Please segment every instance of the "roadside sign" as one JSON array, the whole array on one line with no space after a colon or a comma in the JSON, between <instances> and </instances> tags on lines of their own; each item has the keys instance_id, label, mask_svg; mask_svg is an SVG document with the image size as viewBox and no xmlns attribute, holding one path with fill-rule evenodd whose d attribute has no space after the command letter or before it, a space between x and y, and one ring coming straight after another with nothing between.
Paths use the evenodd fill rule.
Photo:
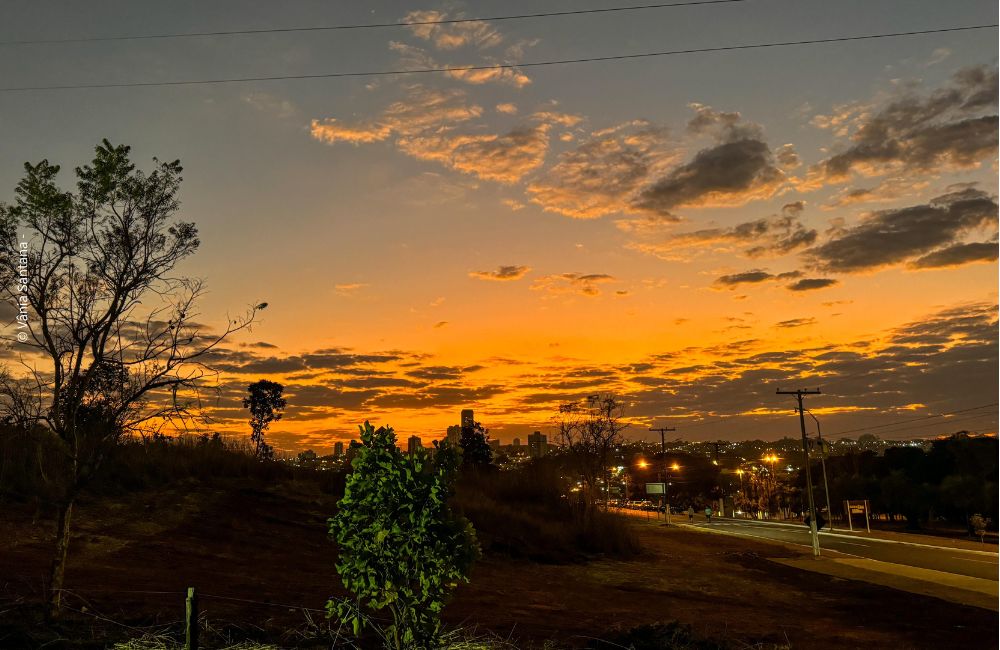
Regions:
<instances>
[{"instance_id":1,"label":"roadside sign","mask_svg":"<svg viewBox=\"0 0 1000 650\"><path fill-rule=\"evenodd\" d=\"M665 484L661 482L659 483L646 483L646 494L665 494Z\"/></svg>"},{"instance_id":2,"label":"roadside sign","mask_svg":"<svg viewBox=\"0 0 1000 650\"><path fill-rule=\"evenodd\" d=\"M869 505L868 500L845 500L844 505L849 524L849 530L853 533L853 527L852 514L864 515L866 525L866 529L870 534Z\"/></svg>"}]
</instances>

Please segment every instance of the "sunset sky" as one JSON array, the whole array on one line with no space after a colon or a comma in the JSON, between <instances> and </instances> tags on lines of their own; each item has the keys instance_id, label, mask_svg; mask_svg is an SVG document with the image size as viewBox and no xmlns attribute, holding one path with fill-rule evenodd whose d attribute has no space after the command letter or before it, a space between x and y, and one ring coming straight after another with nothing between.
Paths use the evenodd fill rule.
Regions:
<instances>
[{"instance_id":1,"label":"sunset sky","mask_svg":"<svg viewBox=\"0 0 1000 650\"><path fill-rule=\"evenodd\" d=\"M437 439L466 407L502 442L551 425L559 404L601 391L625 397L634 438L654 439L648 426L674 426L684 439L776 438L799 431L791 397L774 395L775 388L820 388L825 393L808 401L827 434L858 436L861 428L956 411L954 416L871 430L890 438L997 429L997 30L992 28L906 37L548 66L420 74L193 85L0 92L0 201L10 201L26 160L61 163L65 186L102 138L131 145L138 165L179 158L184 166L181 218L198 223L203 246L182 270L208 282L202 320L214 326L252 302L270 303L258 324L215 357L225 379L215 427L234 432L246 428L239 400L248 382L267 377L285 383L290 409L271 434L280 449L328 451L334 440L351 438L362 420ZM1 87L174 81L509 64L995 24L997 2L748 0L741 2L545 18L368 29L89 42L0 44ZM622 1L550 2L331 2L18 3L5 6L0 42L433 20L623 6Z\"/></svg>"}]
</instances>

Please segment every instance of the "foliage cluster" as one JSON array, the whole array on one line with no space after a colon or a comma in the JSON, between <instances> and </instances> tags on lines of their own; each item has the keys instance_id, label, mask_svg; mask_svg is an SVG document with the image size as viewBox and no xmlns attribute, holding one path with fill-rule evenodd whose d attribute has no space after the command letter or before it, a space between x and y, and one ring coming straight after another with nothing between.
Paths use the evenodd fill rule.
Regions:
<instances>
[{"instance_id":1,"label":"foliage cluster","mask_svg":"<svg viewBox=\"0 0 1000 650\"><path fill-rule=\"evenodd\" d=\"M493 466L493 451L489 446L488 431L478 421L471 426L462 427L459 445L462 452L462 463L464 467L481 469Z\"/></svg>"},{"instance_id":2,"label":"foliage cluster","mask_svg":"<svg viewBox=\"0 0 1000 650\"><path fill-rule=\"evenodd\" d=\"M330 600L328 613L351 625L356 635L380 616L388 614L392 623L379 627L387 647L421 649L437 647L441 632L440 615L449 595L459 583L467 580L468 571L479 553L474 530L468 520L452 512L449 501L460 460L458 452L447 444L436 447L432 455L425 449L409 455L397 448L395 432L390 428L375 429L368 421L359 428L362 445L358 450L336 515L329 520L329 532L339 545L336 568L346 589L355 596L352 600Z\"/></svg>"},{"instance_id":3,"label":"foliage cluster","mask_svg":"<svg viewBox=\"0 0 1000 650\"><path fill-rule=\"evenodd\" d=\"M868 499L873 513L905 517L908 527L912 528L942 520L958 525L967 526L973 514L980 514L997 522L998 484L998 440L994 437L973 437L966 434L956 434L947 438L936 440L928 452L916 447L896 447L887 449L882 457L870 452L828 458L826 463L829 479L831 504L836 510L845 499ZM813 468L813 478L820 476L818 466ZM800 475L798 484L805 485Z\"/></svg>"},{"instance_id":4,"label":"foliage cluster","mask_svg":"<svg viewBox=\"0 0 1000 650\"><path fill-rule=\"evenodd\" d=\"M459 480L454 503L474 524L485 551L547 563L581 562L593 554L626 557L639 553L639 543L626 521L616 515L567 497L566 458L549 457L534 461L516 469L502 472L464 474Z\"/></svg>"},{"instance_id":5,"label":"foliage cluster","mask_svg":"<svg viewBox=\"0 0 1000 650\"><path fill-rule=\"evenodd\" d=\"M174 437L157 436L127 439L110 451L101 471L82 491L87 495L110 495L168 487L179 482L194 481L207 485L222 485L233 480L264 486L293 481L314 483L319 491L333 495L343 494L344 473L307 466L297 467L283 462L259 460L246 440L224 438L215 433ZM63 466L68 460L58 452L58 442L50 431L41 427L28 430L10 426L0 426L0 501L32 502L44 510L58 503L65 491L68 475Z\"/></svg>"}]
</instances>

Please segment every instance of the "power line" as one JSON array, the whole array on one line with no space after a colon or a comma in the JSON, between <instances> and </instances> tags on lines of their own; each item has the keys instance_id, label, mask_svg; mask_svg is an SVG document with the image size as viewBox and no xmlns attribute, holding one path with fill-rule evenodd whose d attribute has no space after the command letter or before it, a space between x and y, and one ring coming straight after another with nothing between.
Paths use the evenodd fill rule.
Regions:
<instances>
[{"instance_id":1,"label":"power line","mask_svg":"<svg viewBox=\"0 0 1000 650\"><path fill-rule=\"evenodd\" d=\"M24 45L102 42L245 35L283 33L356 30L459 24L481 22L492 22L607 13L628 12L691 6L742 3L750 0L691 0L682 2L649 4L576 10L470 18L404 21L389 23L373 23L281 28L269 28L196 32L186 32L140 35L128 35L101 37L89 37L0 41L0 45Z\"/></svg>"},{"instance_id":2,"label":"power line","mask_svg":"<svg viewBox=\"0 0 1000 650\"><path fill-rule=\"evenodd\" d=\"M338 78L394 76L435 73L446 73L524 68L626 60L689 54L733 51L880 39L996 28L999 24L981 24L968 26L817 39L724 46L594 57L528 62L516 64L504 64L446 67L424 68L405 70L355 71L309 74L248 77L235 77L201 80L189 80L154 82L133 82L11 87L0 88L0 92L11 92L148 87L184 86L287 80L326 79Z\"/></svg>"},{"instance_id":3,"label":"power line","mask_svg":"<svg viewBox=\"0 0 1000 650\"><path fill-rule=\"evenodd\" d=\"M882 435L884 440L900 440L914 437L912 430L934 426L945 427L954 424L976 420L983 418L997 418L996 414L992 413L981 413L979 414L946 420L942 422L930 422L908 426L886 432ZM904 436L894 435L902 433Z\"/></svg>"},{"instance_id":4,"label":"power line","mask_svg":"<svg viewBox=\"0 0 1000 650\"><path fill-rule=\"evenodd\" d=\"M895 425L904 424L938 418L998 406L998 403L991 403L974 407L938 414L925 416L876 425L838 431L827 435L830 436L838 436L846 434L864 431L868 431L895 426ZM977 417L989 414L981 414L976 416Z\"/></svg>"}]
</instances>

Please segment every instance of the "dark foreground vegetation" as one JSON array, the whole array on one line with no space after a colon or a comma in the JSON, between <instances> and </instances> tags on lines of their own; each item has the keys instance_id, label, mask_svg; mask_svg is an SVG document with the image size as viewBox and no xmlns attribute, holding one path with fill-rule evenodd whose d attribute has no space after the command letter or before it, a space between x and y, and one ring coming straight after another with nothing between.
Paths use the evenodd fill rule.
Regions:
<instances>
[{"instance_id":1,"label":"dark foreground vegetation","mask_svg":"<svg viewBox=\"0 0 1000 650\"><path fill-rule=\"evenodd\" d=\"M124 444L109 456L106 470L81 494L65 582L65 615L57 622L45 621L45 582L55 528L46 494L58 472L51 471L52 457L42 453L45 437L5 433L0 439L4 525L0 531L0 648L103 648L145 637L145 641L120 648L175 648L181 637L185 589L195 585L201 595L203 645L208 648L245 647L377 647L380 640L370 635L359 641L325 616L325 600L346 595L334 568L338 550L327 534L327 523L343 490L345 474L256 459L248 446L211 438L152 439ZM509 472L478 471L460 474L452 504L475 525L483 555L444 611L445 643L456 648L745 648L938 647L949 641L970 647L996 629L995 614L867 585L835 580L771 564L766 557L788 553L774 546L674 530L667 538L651 526L630 527L599 511L584 514L558 492L558 463L534 463Z\"/></svg>"},{"instance_id":2,"label":"dark foreground vegetation","mask_svg":"<svg viewBox=\"0 0 1000 650\"><path fill-rule=\"evenodd\" d=\"M960 433L934 441L928 451L915 447L889 447L882 456L871 452L830 457L827 461L827 470L830 476L830 500L837 505L848 499L868 499L873 513L884 516L891 521L905 522L906 528L913 530L946 526L967 527L973 516L978 514L996 522L998 502L998 455L1000 448L996 437L975 436ZM817 464L813 469L815 477L820 468ZM804 479L799 477L800 485L804 486Z\"/></svg>"},{"instance_id":3,"label":"dark foreground vegetation","mask_svg":"<svg viewBox=\"0 0 1000 650\"><path fill-rule=\"evenodd\" d=\"M190 518L221 507L223 516L214 521L203 520L197 531L208 553L218 553L235 545L266 546L260 534L239 521L246 508L280 505L288 513L297 513L296 527L309 527L311 539L325 542L324 566L318 569L331 593L342 591L332 570L337 557L337 546L324 536L327 516L335 515L351 469L330 470L261 458L252 445L214 435L159 437L130 439L110 448L100 471L82 487L76 523L90 530L121 519L125 512L141 506L140 520L128 522L134 528L164 533L156 542L169 560L175 538L167 532ZM470 519L487 557L525 558L546 563L580 563L596 557L628 557L639 552L638 540L624 521L612 515L567 502L557 465L541 463L513 472L497 472L493 467L464 471L450 500L456 512ZM36 527L29 543L43 551L52 534L49 524L56 516L60 495L65 494L66 456L58 453L50 434L43 429L0 428L0 505L25 517ZM5 575L8 597L21 608L43 603L47 586L40 576ZM87 566L91 543L99 546L104 535L89 537L84 533L75 537L69 568L71 577ZM278 568L298 561L294 547L270 554L264 561ZM64 598L78 598L76 613L86 614L86 593L71 585L64 590ZM202 573L180 569L188 583L197 583ZM16 545L25 541L14 538L3 543ZM314 613L325 625L325 613ZM42 625L40 609L34 622ZM310 514L299 512L305 503Z\"/></svg>"}]
</instances>

